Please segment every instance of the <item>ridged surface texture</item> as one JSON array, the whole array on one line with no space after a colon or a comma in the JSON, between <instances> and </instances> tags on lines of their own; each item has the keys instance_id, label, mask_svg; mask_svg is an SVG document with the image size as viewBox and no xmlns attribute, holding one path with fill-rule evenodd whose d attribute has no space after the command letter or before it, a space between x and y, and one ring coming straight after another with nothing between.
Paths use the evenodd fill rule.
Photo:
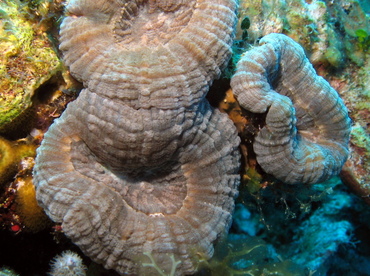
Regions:
<instances>
[{"instance_id":1,"label":"ridged surface texture","mask_svg":"<svg viewBox=\"0 0 370 276\"><path fill-rule=\"evenodd\" d=\"M37 154L34 176L38 202L55 222L60 222L66 235L95 261L122 274L157 275L158 267L163 273L181 275L196 272L199 258L210 258L213 253L213 243L230 225L239 179L239 139L234 126L227 116L212 108L204 98L212 81L218 77L230 58L236 7L236 2L231 0L143 1L103 1L75 0L66 5L67 15L61 26L61 50L72 75L84 83L85 88L74 102L70 103L60 118L55 121L46 134Z\"/></svg>"},{"instance_id":2,"label":"ridged surface texture","mask_svg":"<svg viewBox=\"0 0 370 276\"><path fill-rule=\"evenodd\" d=\"M346 107L336 91L329 84L326 80L316 74L315 70L306 57L303 48L287 36L280 34L269 34L260 40L260 45L245 53L237 65L237 71L233 77L231 83L233 91L242 107L254 113L266 113L265 125L256 136L253 146L257 156L257 161L266 172L287 183L293 184L300 183L316 183L324 181L339 173L348 155L348 147L350 128L350 121Z\"/></svg>"}]
</instances>

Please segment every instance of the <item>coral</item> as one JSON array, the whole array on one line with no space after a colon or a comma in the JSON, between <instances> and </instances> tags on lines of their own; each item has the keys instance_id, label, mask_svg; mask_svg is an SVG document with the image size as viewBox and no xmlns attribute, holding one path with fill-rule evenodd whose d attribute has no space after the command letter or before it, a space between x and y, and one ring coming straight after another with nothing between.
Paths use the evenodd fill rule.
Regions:
<instances>
[{"instance_id":1,"label":"coral","mask_svg":"<svg viewBox=\"0 0 370 276\"><path fill-rule=\"evenodd\" d=\"M368 1L346 0L331 1L273 0L252 1L242 0L240 2L237 38L241 38L244 31L240 26L245 17L249 17L251 23L248 31L247 42L253 45L258 41L259 37L273 32L285 34L292 37L302 45L308 57L315 67L319 75L324 76L338 92L344 101L348 109L352 120L360 125L365 136L369 134L368 122L369 114L369 61L368 38L370 22ZM350 187L354 187L365 200L369 194L367 184L369 180L367 154L370 150L363 147L357 147L356 137L359 132L351 132L350 157L346 164L346 171L341 179ZM293 12L298 16L294 18L303 24L290 25L287 14ZM305 19L311 21L310 25L304 24ZM308 26L312 31L304 33ZM332 67L337 67L334 71Z\"/></svg>"},{"instance_id":2,"label":"coral","mask_svg":"<svg viewBox=\"0 0 370 276\"><path fill-rule=\"evenodd\" d=\"M76 253L68 250L63 252L59 255L56 256L51 262L51 270L49 273L50 276L84 276L86 275L86 271L87 269L82 260L80 256Z\"/></svg>"},{"instance_id":3,"label":"coral","mask_svg":"<svg viewBox=\"0 0 370 276\"><path fill-rule=\"evenodd\" d=\"M248 205L248 211L237 207L230 232L239 231L263 238L269 245L263 242L248 254L237 256L243 246L250 248L242 241L249 238L244 236L229 247L222 245L220 250L235 255L236 260L217 258L220 254L217 247L214 260L207 260L215 266L211 273L224 275L228 272L259 275L289 274L286 270L280 269L286 263L276 259L270 264L262 263L258 272L246 265L272 258L270 254L272 244L282 260L294 257L304 268L306 263L313 267L324 262L317 271L306 271L305 275L367 275L369 270L369 208L359 199L352 196L352 207L345 207L331 216L321 220L310 219L313 213L316 218L327 193L333 192L326 182L320 185L286 185L263 172L256 164L251 145L259 129L263 127L264 114L254 114L242 109L229 93L221 108L226 111L235 122L242 142L240 149L243 154L242 182L239 189L240 196L236 201ZM369 30L366 24L366 13L370 15L370 2L366 0L355 1L351 0L320 1L314 0L240 0L238 40L234 41L232 60L222 82L227 85L244 48L248 49L256 45L262 36L272 32L281 32L301 43L319 75L324 76L342 97L354 122L351 132L349 157L341 173L342 181L360 197L370 204L369 119L369 95L370 79L368 39ZM18 179L9 184L17 169L19 162L11 158L11 166L1 173L8 173L0 195L0 224L3 249L1 259L4 265L7 260L18 260L17 264L7 264L23 275L46 275L47 265L55 252L67 240L59 223L55 226L56 232L44 231L38 234L24 233L28 228L21 221L15 207ZM70 98L77 91L64 87L52 80L52 85L58 86L58 99L51 99L49 81L37 88L31 102L42 100L35 108L38 118L31 135L40 140L52 121L61 114ZM36 34L43 32L50 23L59 24L48 5L63 2L77 2L60 0L50 1L38 0L24 1L9 1L1 1L0 5L17 5L17 12L32 22L32 28L37 26ZM174 253L163 254L163 260L149 250L148 256L133 257L139 268L143 265L143 273L171 274L172 268L181 269L176 263L182 260ZM155 3L167 11L178 8L169 1L157 1L153 0L150 13L155 14ZM17 120L23 129L22 119L30 121L29 115L36 113L30 110L11 123L10 128L18 130ZM137 29L135 25L130 31L130 20L123 13L120 21L133 35ZM6 142L10 147L9 152L16 153L14 147L21 142ZM215 84L207 96L227 89L221 89ZM325 191L319 194L309 192L319 186L324 187ZM59 37L55 30L48 38L57 42ZM7 15L0 10L1 27ZM0 44L5 46L5 40L14 38L5 34ZM138 47L126 39L125 44L134 49ZM154 44L157 37L148 35L149 41ZM349 233L353 235L354 244L348 243ZM145 1L120 1L124 3L145 3ZM283 255L291 249L296 250L291 256ZM153 173L147 165L143 170L148 174ZM42 252L42 254L27 255L27 252ZM348 192L347 188L338 184L338 188ZM329 226L325 230L317 221ZM10 160L1 156L0 162ZM122 32L116 36L118 40L122 38ZM331 250L323 250L326 244ZM166 28L167 19L161 27ZM0 48L1 57L5 48ZM198 256L196 247L193 255ZM70 248L76 248L68 241ZM29 134L29 129L21 136ZM297 242L292 242L293 235ZM115 1L105 1L109 4ZM119 33L119 27L114 30ZM91 171L97 170L91 166ZM37 242L31 245L30 241Z\"/></svg>"},{"instance_id":4,"label":"coral","mask_svg":"<svg viewBox=\"0 0 370 276\"><path fill-rule=\"evenodd\" d=\"M31 117L32 97L39 86L51 78L55 73L61 69L60 62L52 46L48 40L46 33L39 30L37 26L33 24L27 19L28 11L27 7L21 2L17 1L0 1L0 46L1 52L0 75L0 133L7 133L15 130L24 127Z\"/></svg>"},{"instance_id":5,"label":"coral","mask_svg":"<svg viewBox=\"0 0 370 276\"><path fill-rule=\"evenodd\" d=\"M16 171L16 167L15 165L19 160L20 159L16 160L14 152L14 149L10 141L0 138L0 158L1 156L0 163L0 183L3 183L11 178Z\"/></svg>"},{"instance_id":6,"label":"coral","mask_svg":"<svg viewBox=\"0 0 370 276\"><path fill-rule=\"evenodd\" d=\"M237 71L231 81L233 92L242 107L254 113L266 113L266 124L259 132L255 138L253 146L257 156L257 161L266 172L287 183L316 183L324 181L339 173L348 155L348 145L350 129L350 120L345 106L336 91L321 77L317 76L315 71L307 59L302 48L289 37L279 34L270 34L261 39L260 45L245 53L237 66Z\"/></svg>"},{"instance_id":7,"label":"coral","mask_svg":"<svg viewBox=\"0 0 370 276\"><path fill-rule=\"evenodd\" d=\"M36 195L34 186L32 182L32 176L21 178L17 181L17 192L15 201L16 203L16 212L20 217L21 221L24 226L26 231L37 232L45 228L49 224L49 220L42 208L38 205L36 199Z\"/></svg>"},{"instance_id":8,"label":"coral","mask_svg":"<svg viewBox=\"0 0 370 276\"><path fill-rule=\"evenodd\" d=\"M5 168L5 175L1 175L3 180L9 180L14 177L13 182L6 181L5 189L1 189L5 192L0 195L0 226L9 230L14 233L19 233L23 231L31 232L35 233L43 229L51 223L41 207L37 204L35 190L32 181L32 172L34 164L34 159L36 148L30 141L18 141L16 142L8 142L8 146L13 150L8 152L15 160L11 160L10 167ZM6 156L2 161L7 159Z\"/></svg>"},{"instance_id":9,"label":"coral","mask_svg":"<svg viewBox=\"0 0 370 276\"><path fill-rule=\"evenodd\" d=\"M248 30L247 42L254 45L261 36L274 32L288 35L300 42L319 75L324 76L338 92L344 101L356 126L351 134L350 149L350 156L341 175L343 182L368 202L369 192L369 174L368 157L369 147L357 147L358 141L369 135L368 121L369 115L369 66L368 35L370 31L369 5L368 1L346 0L331 1L271 0L251 1L241 0L239 12L239 26L245 17L249 17L251 24ZM289 24L288 12L298 15L294 18L302 24ZM244 31L239 27L237 34L237 38L241 37ZM311 21L311 25L303 24L305 20ZM304 33L308 26L312 31ZM358 136L360 128L363 135ZM336 67L336 70L332 70L331 66Z\"/></svg>"},{"instance_id":10,"label":"coral","mask_svg":"<svg viewBox=\"0 0 370 276\"><path fill-rule=\"evenodd\" d=\"M85 88L74 102L70 103L61 117L57 119L46 134L37 155L34 177L38 202L54 222L60 222L65 233L90 258L121 273L136 274L140 266L134 259L145 252L151 255L162 271L171 271L173 264L170 254L177 263L175 275L194 273L197 267L199 253L210 259L213 253L213 242L229 228L239 181L239 139L232 123L226 115L212 108L205 98L211 83L218 77L230 58L236 7L236 1L193 0L189 1L133 1L124 4L119 1L70 1L66 8L67 16L62 22L60 48L73 76L84 83Z\"/></svg>"},{"instance_id":11,"label":"coral","mask_svg":"<svg viewBox=\"0 0 370 276\"><path fill-rule=\"evenodd\" d=\"M26 140L13 141L9 141L1 137L0 138L0 185L4 184L4 183L12 178L16 174L18 165L22 158L27 157L34 157L36 153L36 146Z\"/></svg>"}]
</instances>

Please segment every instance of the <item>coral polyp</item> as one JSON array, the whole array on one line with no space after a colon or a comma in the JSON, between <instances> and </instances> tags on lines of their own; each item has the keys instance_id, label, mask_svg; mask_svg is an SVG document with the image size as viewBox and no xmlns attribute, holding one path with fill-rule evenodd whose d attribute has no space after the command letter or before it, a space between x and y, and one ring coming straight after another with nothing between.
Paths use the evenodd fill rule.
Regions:
<instances>
[{"instance_id":1,"label":"coral polyp","mask_svg":"<svg viewBox=\"0 0 370 276\"><path fill-rule=\"evenodd\" d=\"M50 276L85 276L87 268L86 267L83 263L82 258L76 253L69 250L67 250L56 256L51 262L51 269L49 273Z\"/></svg>"}]
</instances>

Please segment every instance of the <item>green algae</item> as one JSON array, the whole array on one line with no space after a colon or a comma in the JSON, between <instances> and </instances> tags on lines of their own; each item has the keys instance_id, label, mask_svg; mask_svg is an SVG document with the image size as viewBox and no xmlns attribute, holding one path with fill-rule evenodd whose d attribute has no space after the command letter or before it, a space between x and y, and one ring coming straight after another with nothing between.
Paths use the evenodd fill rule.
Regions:
<instances>
[{"instance_id":1,"label":"green algae","mask_svg":"<svg viewBox=\"0 0 370 276\"><path fill-rule=\"evenodd\" d=\"M281 260L274 251L272 247L263 240L257 237L252 237L245 235L236 235L232 234L215 246L215 252L213 257L209 261L204 260L201 264L201 271L198 275L227 276L241 275L248 276L266 276L270 275L281 276L305 276L304 268L295 264L290 260Z\"/></svg>"},{"instance_id":2,"label":"green algae","mask_svg":"<svg viewBox=\"0 0 370 276\"><path fill-rule=\"evenodd\" d=\"M356 37L357 35L358 44L359 42L359 47L364 51L368 51L370 48L370 35L366 30L362 29L357 29L355 32Z\"/></svg>"},{"instance_id":3,"label":"green algae","mask_svg":"<svg viewBox=\"0 0 370 276\"><path fill-rule=\"evenodd\" d=\"M57 72L61 70L61 63L48 38L46 33L35 23L29 19L30 15L28 6L18 1L2 1L0 4L0 50L1 54L0 73L0 134L13 127L13 122L27 113L32 105L32 98L37 88L48 80Z\"/></svg>"},{"instance_id":4,"label":"green algae","mask_svg":"<svg viewBox=\"0 0 370 276\"><path fill-rule=\"evenodd\" d=\"M370 46L370 16L366 14L365 5L357 0L320 1L316 0L311 1L295 0L265 0L255 1L241 0L239 12L240 21L245 17L250 17L251 27L248 31L248 36L244 36L250 44L254 44L261 37L271 33L283 33L289 36L302 45L310 56L310 60L314 65L319 64L325 64L337 68L343 67L348 58L359 66L363 66L364 53L368 51ZM240 27L237 33L237 39L242 34Z\"/></svg>"},{"instance_id":5,"label":"green algae","mask_svg":"<svg viewBox=\"0 0 370 276\"><path fill-rule=\"evenodd\" d=\"M368 134L364 128L358 123L357 123L352 127L351 136L351 142L356 146L363 149L364 155L365 158L370 159L370 138Z\"/></svg>"}]
</instances>

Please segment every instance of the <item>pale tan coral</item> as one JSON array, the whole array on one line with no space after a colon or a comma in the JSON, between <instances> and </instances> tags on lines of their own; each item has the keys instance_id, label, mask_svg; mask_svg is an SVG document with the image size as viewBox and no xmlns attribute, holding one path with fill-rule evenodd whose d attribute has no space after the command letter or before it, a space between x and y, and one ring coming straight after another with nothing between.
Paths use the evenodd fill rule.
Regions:
<instances>
[{"instance_id":1,"label":"pale tan coral","mask_svg":"<svg viewBox=\"0 0 370 276\"><path fill-rule=\"evenodd\" d=\"M284 35L278 34L270 34L261 39L260 45L245 53L237 66L237 72L233 77L231 83L233 91L242 107L254 113L266 113L266 124L259 132L255 138L254 149L257 155L257 160L263 169L277 178L288 183L315 183L323 181L339 173L348 155L348 145L350 129L350 120L345 106L336 91L321 77L317 76L314 69L306 57L302 48L296 42Z\"/></svg>"},{"instance_id":2,"label":"pale tan coral","mask_svg":"<svg viewBox=\"0 0 370 276\"><path fill-rule=\"evenodd\" d=\"M148 253L163 271L171 271L173 264L168 256L180 262L176 267L176 275L192 273L197 269L197 255L209 257L213 254L213 242L229 227L239 180L238 170L239 166L238 138L234 126L227 116L211 108L205 97L208 87L226 65L231 53L236 3L230 0L154 1L82 1L71 1L67 7L68 14L61 27L61 49L73 75L84 82L85 88L75 102L69 104L65 112L50 128L38 152L34 174L38 200L52 220L62 223L63 231L92 259L123 274L152 273L152 268L143 266L138 259Z\"/></svg>"},{"instance_id":3,"label":"pale tan coral","mask_svg":"<svg viewBox=\"0 0 370 276\"><path fill-rule=\"evenodd\" d=\"M120 9L115 2L106 7L97 2L93 5L87 1L74 1L66 8L72 16L66 18L62 25L61 34L61 50L65 52L64 56L66 64L70 66L71 73L87 84L90 93L88 101L79 100L84 106L74 111L77 117L87 117L94 122L82 135L87 142L94 145L92 151L106 163L107 158L113 169L122 170L120 158L125 158L131 166L145 166L149 163L161 162L174 154L178 147L178 138L190 125L182 123L195 114L193 110L184 113L183 108L191 109L203 99L210 83L220 72L230 54L230 45L232 41L232 28L236 17L229 14L233 7L233 2L224 5L203 1L197 2L197 9L189 9L195 4L191 0L182 10L167 14L159 9L157 13L150 13L148 5L138 4L136 9L130 6L130 10L140 9L140 14L132 18L131 24L134 35L128 34L118 39L116 33L117 20L121 20L121 14L128 9L126 5ZM128 137L120 142L116 141L114 148L111 144L115 139L112 127L130 132L141 133L134 138ZM168 25L172 24L167 22L180 23L181 29L164 28L157 20L164 16ZM91 132L93 127L100 130L109 127L104 139L97 139ZM117 104L104 105L97 110L94 106L94 102L102 102L108 99L116 99ZM113 148L108 151L117 153L117 162L113 162L112 154L105 155L107 146ZM116 123L103 127L105 121L113 121ZM124 113L125 121L116 119L115 116L121 117ZM94 5L103 11L98 13L93 9ZM105 16L106 12L113 12L113 16ZM190 11L192 16L182 17ZM90 16L94 16L94 20L87 20ZM215 39L222 36L223 40ZM134 151L133 147L141 148ZM120 152L115 149L119 146Z\"/></svg>"}]
</instances>

